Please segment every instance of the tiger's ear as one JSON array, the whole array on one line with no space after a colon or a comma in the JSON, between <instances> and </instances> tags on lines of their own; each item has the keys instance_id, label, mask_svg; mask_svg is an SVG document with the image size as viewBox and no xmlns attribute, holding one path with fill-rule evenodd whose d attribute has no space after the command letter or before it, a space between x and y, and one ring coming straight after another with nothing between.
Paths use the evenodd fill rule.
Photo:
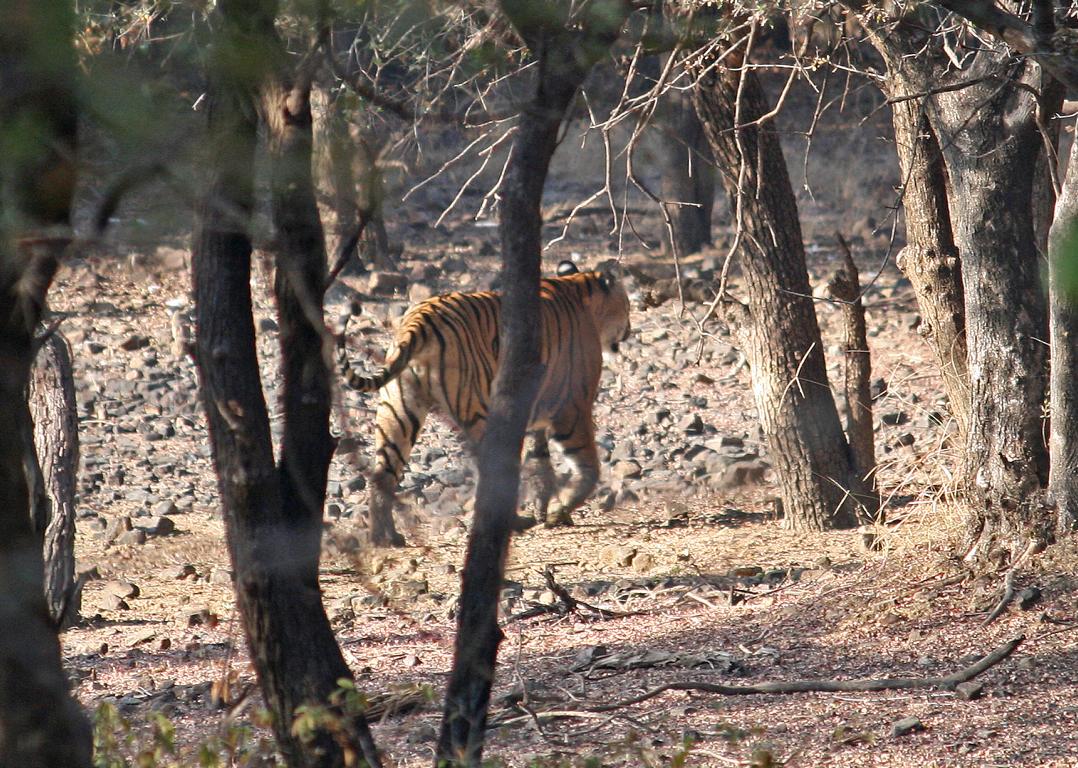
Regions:
<instances>
[{"instance_id":1,"label":"tiger's ear","mask_svg":"<svg viewBox=\"0 0 1078 768\"><path fill-rule=\"evenodd\" d=\"M579 271L575 263L569 260L563 260L558 263L556 270L556 274L560 277L575 274L577 274Z\"/></svg>"},{"instance_id":2,"label":"tiger's ear","mask_svg":"<svg viewBox=\"0 0 1078 768\"><path fill-rule=\"evenodd\" d=\"M613 261L606 261L598 266L600 288L605 292L609 292L612 287L620 282L621 276L621 269L617 262Z\"/></svg>"}]
</instances>

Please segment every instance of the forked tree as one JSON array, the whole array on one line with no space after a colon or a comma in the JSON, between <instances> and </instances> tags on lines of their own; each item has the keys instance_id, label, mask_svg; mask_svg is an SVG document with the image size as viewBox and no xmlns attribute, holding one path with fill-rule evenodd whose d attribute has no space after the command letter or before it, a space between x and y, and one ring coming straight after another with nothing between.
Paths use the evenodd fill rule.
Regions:
<instances>
[{"instance_id":1,"label":"forked tree","mask_svg":"<svg viewBox=\"0 0 1078 768\"><path fill-rule=\"evenodd\" d=\"M756 72L746 66L757 22L711 15L701 7L690 35L703 36L703 45L686 58L685 65L693 77L692 98L728 196L736 235L736 249L747 294L745 303L721 296L727 320L749 362L756 407L771 451L788 527L804 531L851 527L875 516L879 505L868 478L862 477L856 469L828 381L822 341L809 283L797 206L769 103ZM741 29L740 43L729 33Z\"/></svg>"},{"instance_id":2,"label":"forked tree","mask_svg":"<svg viewBox=\"0 0 1078 768\"><path fill-rule=\"evenodd\" d=\"M329 704L340 680L352 678L325 614L318 580L321 528L327 473L334 446L329 430L331 393L322 302L326 281L325 249L311 178L310 56L296 66L289 61L274 29L276 5L272 0L223 0L217 4L217 24L209 74L209 180L195 221L193 277L197 307L196 358L243 627L279 745L290 766L342 766L361 757L372 767L380 763L363 716ZM254 203L254 168L261 113L268 138L273 218L278 237L275 284L282 359L284 428L276 463L256 353L250 282L251 253L250 216ZM312 719L309 737L293 726L299 707L325 708L331 716Z\"/></svg>"}]
</instances>

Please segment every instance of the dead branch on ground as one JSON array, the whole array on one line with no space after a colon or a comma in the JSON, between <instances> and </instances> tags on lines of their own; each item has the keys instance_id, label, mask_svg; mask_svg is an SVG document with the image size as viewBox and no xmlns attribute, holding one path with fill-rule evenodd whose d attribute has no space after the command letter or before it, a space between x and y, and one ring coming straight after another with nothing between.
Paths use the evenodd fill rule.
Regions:
<instances>
[{"instance_id":1,"label":"dead branch on ground","mask_svg":"<svg viewBox=\"0 0 1078 768\"><path fill-rule=\"evenodd\" d=\"M1019 635L991 652L973 664L947 676L924 678L872 678L849 680L810 680L770 682L753 685L727 685L694 681L682 681L661 685L637 696L607 705L591 708L591 712L607 712L640 703L672 690L681 690L724 695L784 694L811 692L873 692L889 690L928 689L953 690L960 684L971 680L1010 656L1025 639L1025 635Z\"/></svg>"}]
</instances>

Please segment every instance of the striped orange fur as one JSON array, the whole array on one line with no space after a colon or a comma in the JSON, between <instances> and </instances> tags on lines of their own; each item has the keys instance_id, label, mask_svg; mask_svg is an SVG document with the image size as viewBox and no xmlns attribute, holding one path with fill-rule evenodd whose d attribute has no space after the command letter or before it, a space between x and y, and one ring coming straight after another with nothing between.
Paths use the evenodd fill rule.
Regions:
<instances>
[{"instance_id":1,"label":"striped orange fur","mask_svg":"<svg viewBox=\"0 0 1078 768\"><path fill-rule=\"evenodd\" d=\"M497 371L501 296L491 291L436 296L411 308L402 319L384 367L373 375L361 375L342 357L342 373L350 387L363 391L382 391L376 418L376 456L371 481L370 523L373 544L400 545L404 541L393 525L392 510L397 486L427 414L436 409L457 424L474 446L482 436L488 414L491 386ZM540 514L551 524L571 524L570 514L589 496L598 479L598 458L594 441L593 406L598 390L604 349L614 351L630 331L628 298L621 280L613 270L566 274L540 281L541 358L546 370L528 423L537 443L533 453L540 462ZM548 436L558 443L576 470L573 482L554 499L554 473L549 463Z\"/></svg>"}]
</instances>

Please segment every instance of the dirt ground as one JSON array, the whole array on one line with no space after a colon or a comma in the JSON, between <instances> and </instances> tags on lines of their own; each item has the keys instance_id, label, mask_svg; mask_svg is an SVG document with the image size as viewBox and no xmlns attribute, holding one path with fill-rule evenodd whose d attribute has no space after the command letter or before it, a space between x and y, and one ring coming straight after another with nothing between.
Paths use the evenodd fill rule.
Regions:
<instances>
[{"instance_id":1,"label":"dirt ground","mask_svg":"<svg viewBox=\"0 0 1078 768\"><path fill-rule=\"evenodd\" d=\"M596 415L603 470L602 485L571 528L530 530L514 539L502 601L504 631L486 755L494 764L650 766L1070 766L1078 764L1077 578L1075 542L1053 546L1016 574L1021 601L984 626L1003 589L1004 574L968 574L956 556L964 518L950 498L956 453L939 375L921 335L912 290L894 267L886 213L898 175L878 123L865 123L859 114L821 120L808 161L791 154L803 137L783 126L799 195L815 295L839 264L831 233L850 235L864 284L873 367L878 475L888 522L867 531L801 534L782 529L744 361L719 323L696 324L706 311L698 296L644 310L644 299L675 267L628 238L611 237L604 215L585 214L545 256L547 268L570 256L587 266L619 254L630 275L634 334L607 367ZM119 730L119 751L130 756L150 740L151 718L163 713L176 727L177 765L194 765L207 742L227 765L268 765L260 700L234 607L231 575L194 365L182 346L191 318L188 249L135 235L153 195L128 202L111 236L128 244L67 263L50 298L73 348L82 444L77 552L80 569L94 569L83 599L84 622L61 637L75 695L90 709L113 704L133 730ZM322 579L325 606L361 691L390 701L375 718L374 735L388 765L430 765L454 640L454 615L475 470L450 427L434 418L425 427L401 489L403 530L411 546L394 552L360 547L374 402L342 391L333 422L343 441L330 473ZM442 226L431 226L472 170L460 167L389 213L406 287L392 296L373 288L367 275L350 277L329 291L326 320L337 329L353 300L363 307L350 326L352 359L374 364L392 319L424 292L489 287L497 270L494 222L472 220L483 191L468 192ZM1014 654L975 678L984 688L965 697L943 690L735 695L673 691L602 713L594 710L679 680L742 686L771 681L949 676L1014 638L1024 637ZM546 210L548 242L560 234L568 210L595 190L579 179L602 178L602 157L583 144L557 156ZM260 267L252 280L263 379L275 431L278 342L267 273ZM832 388L842 382L841 314L824 300L818 303ZM715 247L682 265L684 275L707 284L721 267L731 236L717 223ZM583 604L569 612L544 580L547 567L557 583ZM643 233L660 231L654 212L632 221ZM858 157L856 174L841 152Z\"/></svg>"},{"instance_id":2,"label":"dirt ground","mask_svg":"<svg viewBox=\"0 0 1078 768\"><path fill-rule=\"evenodd\" d=\"M1072 543L1054 547L1017 576L1017 588L1040 587L1041 599L981 626L1002 590L1003 574L968 575L954 556L962 514L947 502L950 432L929 350L917 333L911 289L890 266L866 292L877 397L879 475L890 521L874 531L796 534L782 529L774 511L775 490L752 409L748 372L717 325L703 344L695 323L703 304L641 309L644 280L670 274L673 266L639 254L623 262L634 269L634 338L608 367L597 415L604 452L604 485L570 528L529 530L514 541L503 604L504 630L487 757L506 765L1066 766L1075 764L1078 678L1072 629L1078 608ZM113 702L144 742L150 716L160 711L176 723L181 765L194 764L197 745L257 720L259 701L233 604L228 560L192 363L177 345L190 310L183 252L163 249L143 259L87 258L65 267L52 298L75 350L83 456L77 552L80 567L97 569L84 594L85 623L63 634L64 656L79 699L89 708ZM402 490L409 547L395 552L356 548L366 496L361 478L369 447L370 401L345 392L335 421L356 449L331 469L322 582L327 609L361 690L371 695L391 692L408 706L379 716L373 731L389 765L429 765L449 666L473 471L448 426L433 420L424 431ZM674 681L725 683L949 675L1017 635L1026 637L1013 655L977 678L984 691L971 701L942 690L730 696L674 691L602 714L590 710ZM434 291L494 274L493 256L482 256L480 235L457 239L453 255L470 266L455 273L443 250L407 252L401 270ZM356 356L384 341L383 321L408 304L404 297L372 297L362 275L331 295L331 323L358 294L365 311L358 321ZM255 276L254 288L268 401L274 403L276 333L264 276ZM820 303L832 382L842 380L838 312ZM542 574L547 566L575 598L607 611L561 611ZM811 248L813 285L824 284L837 258L822 244ZM707 467L755 467L744 476L717 482ZM684 266L693 275L722 254L716 250ZM896 736L894 723L912 717L920 726ZM877 256L860 251L863 272L871 275ZM701 444L736 446L732 459Z\"/></svg>"}]
</instances>

